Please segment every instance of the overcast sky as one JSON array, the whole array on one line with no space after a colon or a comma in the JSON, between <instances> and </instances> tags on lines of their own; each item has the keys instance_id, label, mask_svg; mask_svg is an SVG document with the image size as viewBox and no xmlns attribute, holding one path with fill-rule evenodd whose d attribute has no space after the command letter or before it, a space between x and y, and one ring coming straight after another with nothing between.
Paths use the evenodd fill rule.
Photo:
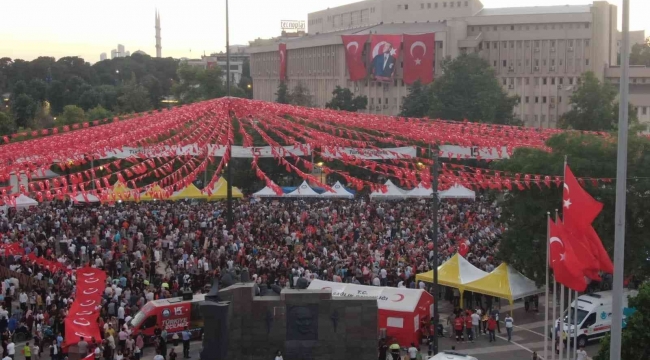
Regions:
<instances>
[{"instance_id":1,"label":"overcast sky","mask_svg":"<svg viewBox=\"0 0 650 360\"><path fill-rule=\"evenodd\" d=\"M20 58L30 60L40 56L80 56L93 63L99 60L100 53L106 52L110 58L110 49L115 49L118 43L125 45L127 51L141 50L155 56L155 32L154 27L155 7L159 9L161 16L163 56L199 58L201 54L225 50L225 0L122 0L100 1L78 0L21 0L17 1L2 1L0 27L0 57ZM307 13L327 8L357 2L356 0L230 0L230 34L231 44L246 44L257 37L266 38L280 35L280 20L307 20ZM579 4L590 4L584 0L482 0L486 8L522 6ZM650 0L631 0L631 30L646 29L646 36L650 35ZM619 24L620 29L621 0L608 1L618 6Z\"/></svg>"}]
</instances>

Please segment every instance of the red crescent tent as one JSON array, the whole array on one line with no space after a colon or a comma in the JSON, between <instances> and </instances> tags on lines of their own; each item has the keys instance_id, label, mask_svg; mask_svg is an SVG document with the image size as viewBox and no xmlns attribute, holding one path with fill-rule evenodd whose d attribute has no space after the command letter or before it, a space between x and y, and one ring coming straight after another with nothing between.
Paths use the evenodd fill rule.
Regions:
<instances>
[{"instance_id":1,"label":"red crescent tent","mask_svg":"<svg viewBox=\"0 0 650 360\"><path fill-rule=\"evenodd\" d=\"M317 290L332 290L332 298L341 297L352 297L377 298L379 313L378 323L379 329L386 329L387 337L396 339L401 346L408 346L412 343L419 344L422 330L421 325L424 320L428 324L433 314L433 297L425 290L401 288L368 286L324 281L320 280L312 280L308 289Z\"/></svg>"}]
</instances>

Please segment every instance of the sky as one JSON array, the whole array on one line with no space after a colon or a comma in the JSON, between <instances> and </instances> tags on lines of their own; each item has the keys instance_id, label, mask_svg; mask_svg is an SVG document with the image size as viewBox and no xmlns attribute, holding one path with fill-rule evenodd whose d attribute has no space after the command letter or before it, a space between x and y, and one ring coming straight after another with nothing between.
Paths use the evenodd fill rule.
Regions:
<instances>
[{"instance_id":1,"label":"sky","mask_svg":"<svg viewBox=\"0 0 650 360\"><path fill-rule=\"evenodd\" d=\"M159 10L161 18L162 56L198 58L203 54L225 50L225 0L123 0L101 1L75 0L23 0L18 1L4 1L0 7L2 15L0 23L0 57L31 60L39 56L51 56L58 58L65 56L79 56L92 63L99 61L100 53L106 52L109 57L111 49L116 49L118 44L124 44L128 52L140 50L155 56L155 8ZM250 39L274 37L280 35L280 20L307 20L307 13L356 2L358 0L230 0L230 44L247 44ZM590 4L589 0L481 0L486 8L578 4ZM631 0L630 30L646 30L646 36L650 36L650 23L647 16L650 12L650 0ZM618 6L619 30L622 0L608 0Z\"/></svg>"}]
</instances>

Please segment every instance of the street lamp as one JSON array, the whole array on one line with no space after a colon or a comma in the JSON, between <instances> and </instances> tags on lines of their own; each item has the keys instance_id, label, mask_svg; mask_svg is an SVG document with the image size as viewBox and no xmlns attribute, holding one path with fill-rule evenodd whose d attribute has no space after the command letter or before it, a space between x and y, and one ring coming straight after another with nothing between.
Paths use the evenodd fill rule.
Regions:
<instances>
[{"instance_id":1,"label":"street lamp","mask_svg":"<svg viewBox=\"0 0 650 360\"><path fill-rule=\"evenodd\" d=\"M250 85L249 83L247 86L248 89L251 89L252 87L251 83Z\"/></svg>"}]
</instances>

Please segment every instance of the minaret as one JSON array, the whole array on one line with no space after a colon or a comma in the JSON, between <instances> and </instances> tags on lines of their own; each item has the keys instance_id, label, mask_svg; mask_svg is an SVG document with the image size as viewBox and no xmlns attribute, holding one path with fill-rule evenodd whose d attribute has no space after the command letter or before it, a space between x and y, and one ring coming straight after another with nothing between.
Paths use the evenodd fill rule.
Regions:
<instances>
[{"instance_id":1,"label":"minaret","mask_svg":"<svg viewBox=\"0 0 650 360\"><path fill-rule=\"evenodd\" d=\"M161 35L160 18L159 14L157 9L156 8L155 20L156 40L156 56L157 58L161 58Z\"/></svg>"}]
</instances>

